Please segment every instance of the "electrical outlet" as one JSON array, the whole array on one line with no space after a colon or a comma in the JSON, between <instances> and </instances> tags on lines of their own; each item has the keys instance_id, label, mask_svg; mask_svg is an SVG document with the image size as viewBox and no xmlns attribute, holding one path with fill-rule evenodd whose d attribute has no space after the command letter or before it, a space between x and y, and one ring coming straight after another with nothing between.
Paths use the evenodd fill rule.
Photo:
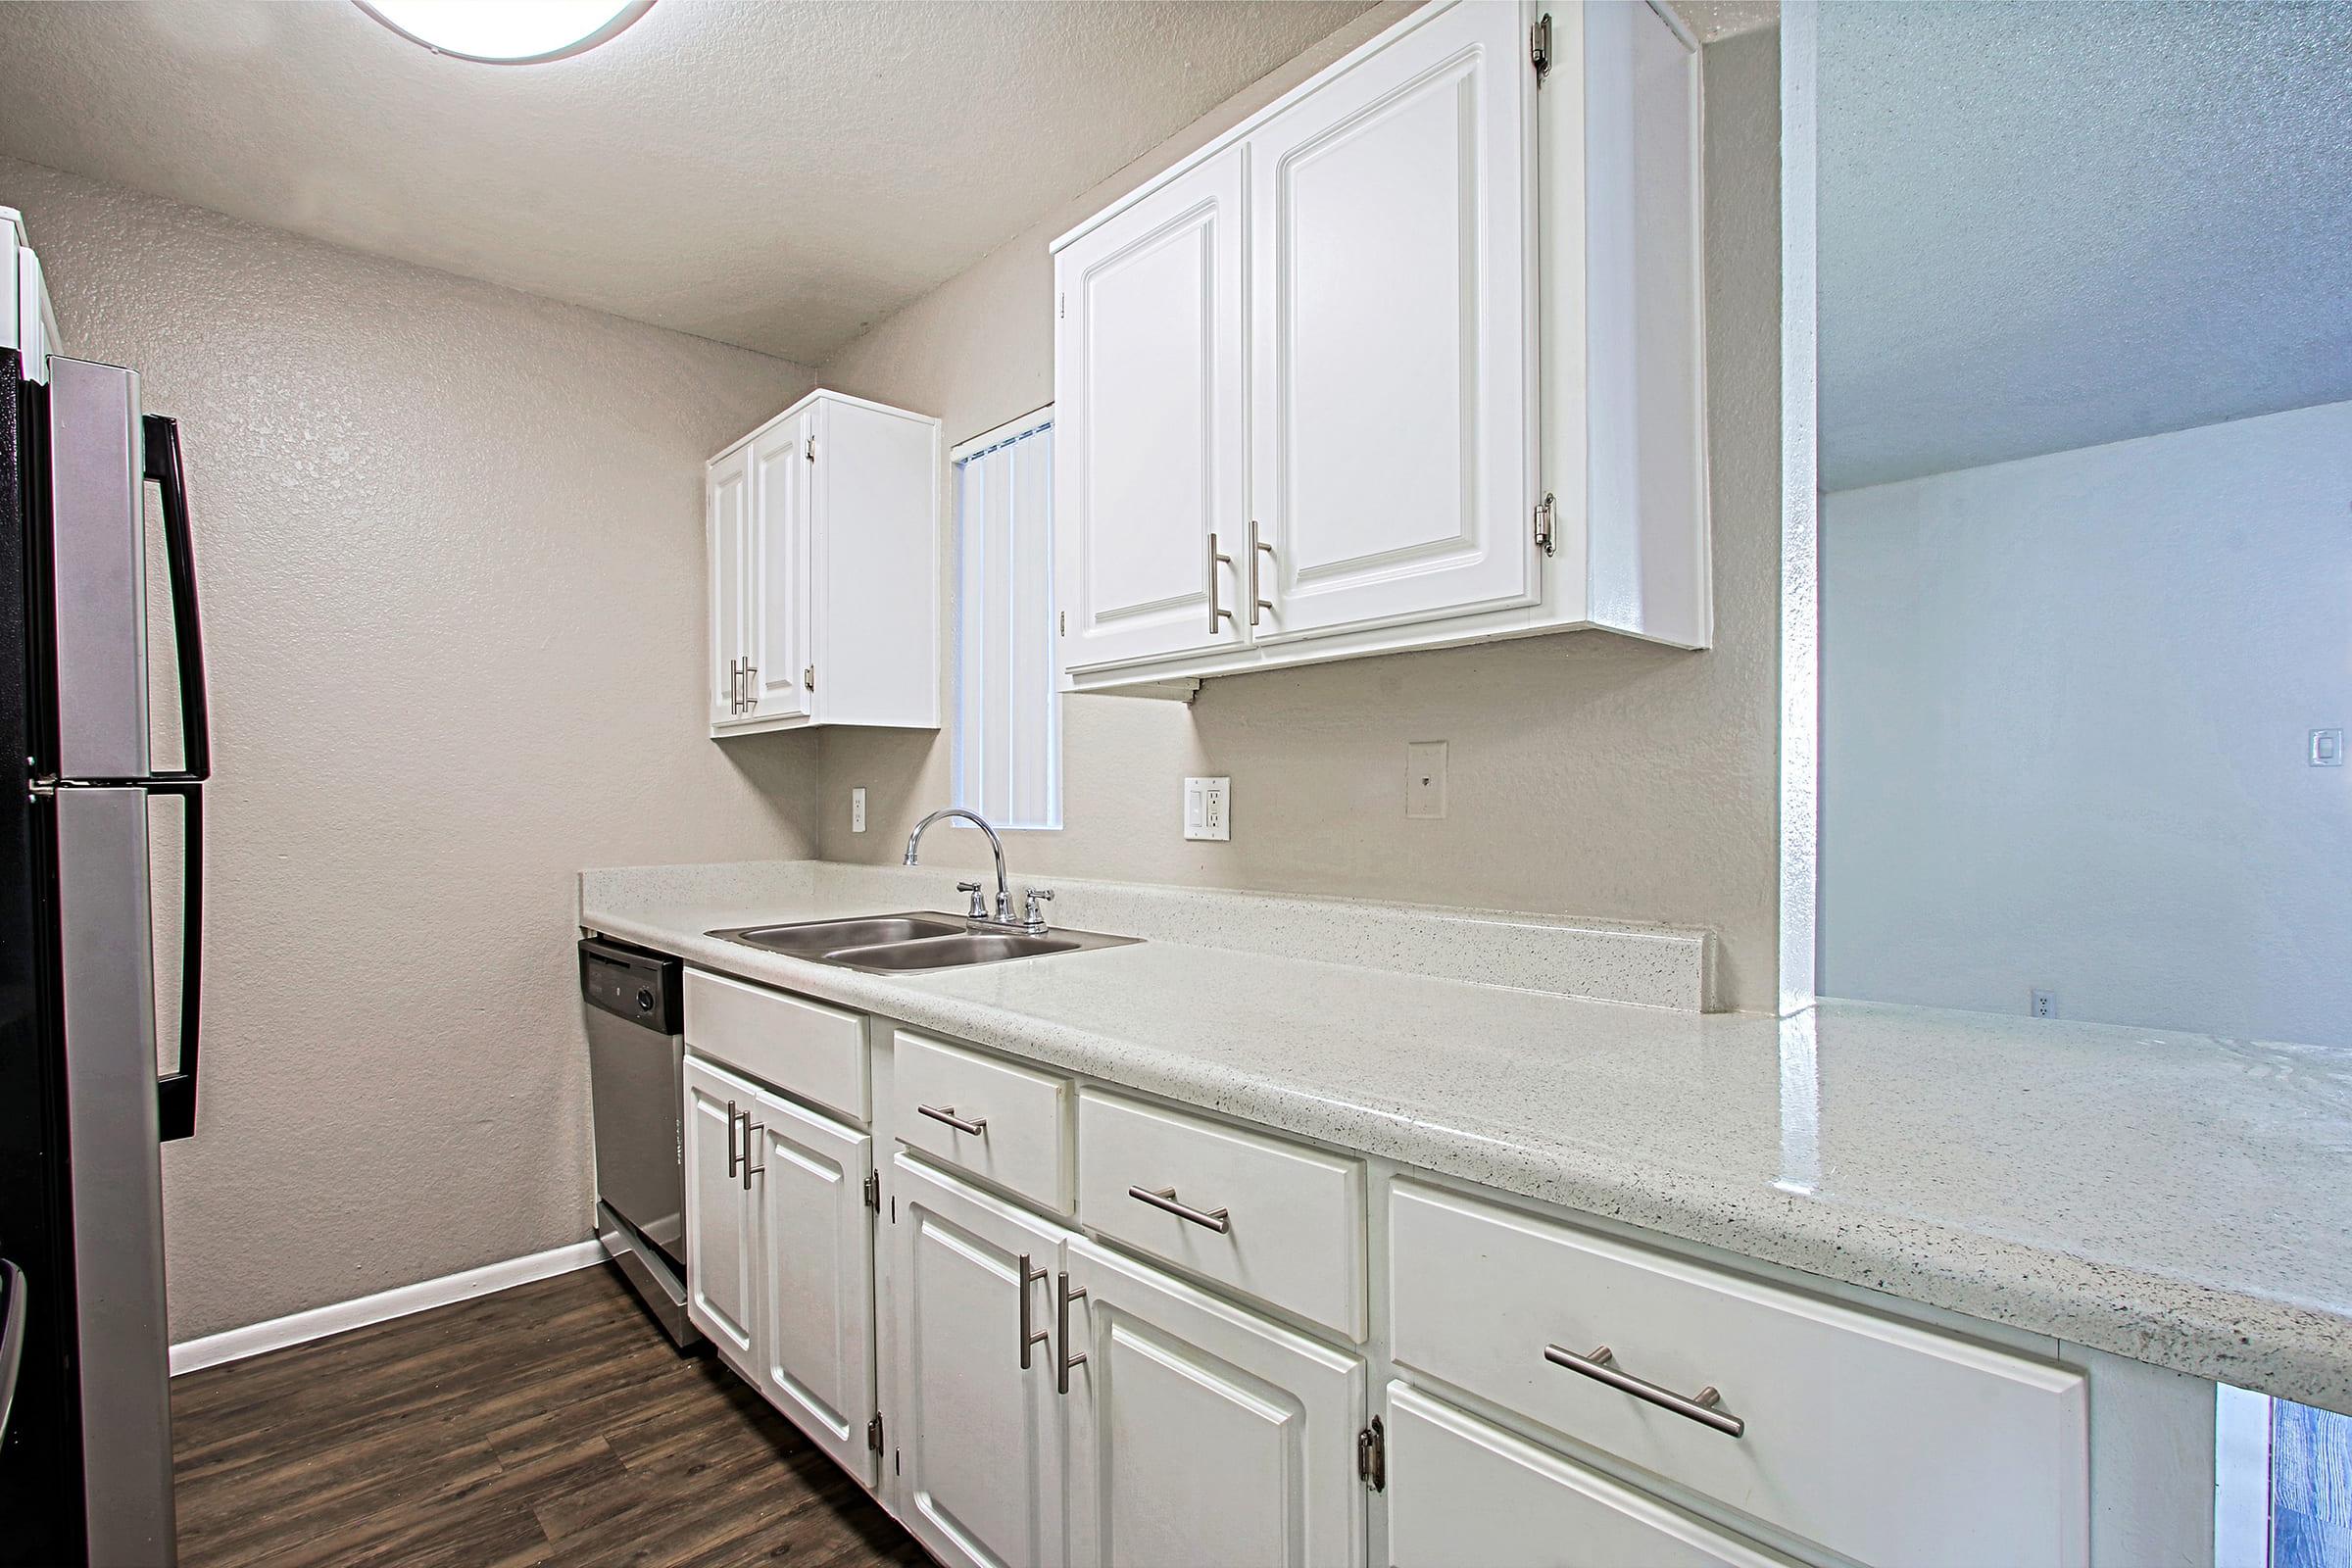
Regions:
<instances>
[{"instance_id":1,"label":"electrical outlet","mask_svg":"<svg viewBox=\"0 0 2352 1568\"><path fill-rule=\"evenodd\" d=\"M2344 765L2344 731L2339 728L2310 730L2308 740L2308 764L2317 767L2339 767Z\"/></svg>"},{"instance_id":2,"label":"electrical outlet","mask_svg":"<svg viewBox=\"0 0 2352 1568\"><path fill-rule=\"evenodd\" d=\"M1409 818L1445 818L1447 813L1447 745L1445 741L1409 743L1405 815Z\"/></svg>"},{"instance_id":3,"label":"electrical outlet","mask_svg":"<svg viewBox=\"0 0 2352 1568\"><path fill-rule=\"evenodd\" d=\"M2033 1017L2049 1019L2058 1017L2058 1002L2054 991L2034 987L2030 993L2030 1012Z\"/></svg>"},{"instance_id":4,"label":"electrical outlet","mask_svg":"<svg viewBox=\"0 0 2352 1568\"><path fill-rule=\"evenodd\" d=\"M863 787L855 787L852 792L851 812L851 830L855 833L864 833L867 829L867 790Z\"/></svg>"},{"instance_id":5,"label":"electrical outlet","mask_svg":"<svg viewBox=\"0 0 2352 1568\"><path fill-rule=\"evenodd\" d=\"M1186 778L1185 784L1184 838L1191 841L1230 841L1231 778Z\"/></svg>"}]
</instances>

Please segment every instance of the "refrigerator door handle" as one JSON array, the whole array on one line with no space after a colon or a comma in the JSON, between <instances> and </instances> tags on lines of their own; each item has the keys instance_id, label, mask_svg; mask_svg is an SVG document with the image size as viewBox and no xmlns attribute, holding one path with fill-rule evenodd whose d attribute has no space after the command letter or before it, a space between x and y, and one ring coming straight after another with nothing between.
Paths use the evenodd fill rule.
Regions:
<instances>
[{"instance_id":1,"label":"refrigerator door handle","mask_svg":"<svg viewBox=\"0 0 2352 1568\"><path fill-rule=\"evenodd\" d=\"M0 1443L4 1443L21 1368L26 1313L25 1277L21 1267L9 1260L0 1257L0 1285L5 1288L4 1322L0 1322Z\"/></svg>"},{"instance_id":2,"label":"refrigerator door handle","mask_svg":"<svg viewBox=\"0 0 2352 1568\"><path fill-rule=\"evenodd\" d=\"M184 868L180 892L182 920L178 1054L175 1071L158 1076L159 1130L161 1142L191 1138L195 1129L200 1035L199 1023L204 858L203 853L203 790L199 780L164 778L147 784L148 794L175 794L183 800L181 830Z\"/></svg>"},{"instance_id":3,"label":"refrigerator door handle","mask_svg":"<svg viewBox=\"0 0 2352 1568\"><path fill-rule=\"evenodd\" d=\"M183 465L176 419L150 414L141 416L145 478L159 486L166 556L171 584L183 741L183 763L180 772L156 775L165 780L204 780L210 776L209 707Z\"/></svg>"}]
</instances>

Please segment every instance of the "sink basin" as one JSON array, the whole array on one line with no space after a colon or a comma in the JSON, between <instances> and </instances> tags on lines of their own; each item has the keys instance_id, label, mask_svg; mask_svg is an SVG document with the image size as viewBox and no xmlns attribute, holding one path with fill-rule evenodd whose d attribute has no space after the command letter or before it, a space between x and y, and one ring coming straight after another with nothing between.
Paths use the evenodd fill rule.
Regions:
<instances>
[{"instance_id":1,"label":"sink basin","mask_svg":"<svg viewBox=\"0 0 2352 1568\"><path fill-rule=\"evenodd\" d=\"M828 961L874 970L893 971L935 969L1074 951L1082 944L1058 936L1013 933L972 932L836 951L823 956Z\"/></svg>"},{"instance_id":2,"label":"sink basin","mask_svg":"<svg viewBox=\"0 0 2352 1568\"><path fill-rule=\"evenodd\" d=\"M940 913L914 912L852 918L715 929L707 934L815 962L878 973L937 970L1133 944L1140 939L1062 929L1031 933Z\"/></svg>"},{"instance_id":3,"label":"sink basin","mask_svg":"<svg viewBox=\"0 0 2352 1568\"><path fill-rule=\"evenodd\" d=\"M892 915L736 928L710 934L800 957L819 957L834 950L859 948L961 934L967 922L938 915L899 914Z\"/></svg>"}]
</instances>

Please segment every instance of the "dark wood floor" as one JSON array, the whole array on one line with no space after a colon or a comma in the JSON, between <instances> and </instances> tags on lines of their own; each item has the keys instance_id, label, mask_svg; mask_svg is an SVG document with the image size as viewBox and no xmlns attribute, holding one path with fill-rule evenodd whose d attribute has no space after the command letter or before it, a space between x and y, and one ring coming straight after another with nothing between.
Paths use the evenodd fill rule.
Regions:
<instances>
[{"instance_id":1,"label":"dark wood floor","mask_svg":"<svg viewBox=\"0 0 2352 1568\"><path fill-rule=\"evenodd\" d=\"M612 1272L603 1266L172 1380L181 1559L186 1568L381 1564L412 1568L541 1564L846 1565L927 1562L920 1548L858 1487L713 1359L679 1356Z\"/></svg>"}]
</instances>

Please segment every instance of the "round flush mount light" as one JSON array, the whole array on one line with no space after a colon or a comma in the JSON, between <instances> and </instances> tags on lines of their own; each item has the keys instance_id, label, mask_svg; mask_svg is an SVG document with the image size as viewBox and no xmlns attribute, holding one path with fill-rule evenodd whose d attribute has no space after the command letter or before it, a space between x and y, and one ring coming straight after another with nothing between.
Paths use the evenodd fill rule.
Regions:
<instances>
[{"instance_id":1,"label":"round flush mount light","mask_svg":"<svg viewBox=\"0 0 2352 1568\"><path fill-rule=\"evenodd\" d=\"M654 0L353 0L358 7L395 32L438 54L470 61L497 64L537 64L579 54L609 40L632 24L649 10Z\"/></svg>"}]
</instances>

